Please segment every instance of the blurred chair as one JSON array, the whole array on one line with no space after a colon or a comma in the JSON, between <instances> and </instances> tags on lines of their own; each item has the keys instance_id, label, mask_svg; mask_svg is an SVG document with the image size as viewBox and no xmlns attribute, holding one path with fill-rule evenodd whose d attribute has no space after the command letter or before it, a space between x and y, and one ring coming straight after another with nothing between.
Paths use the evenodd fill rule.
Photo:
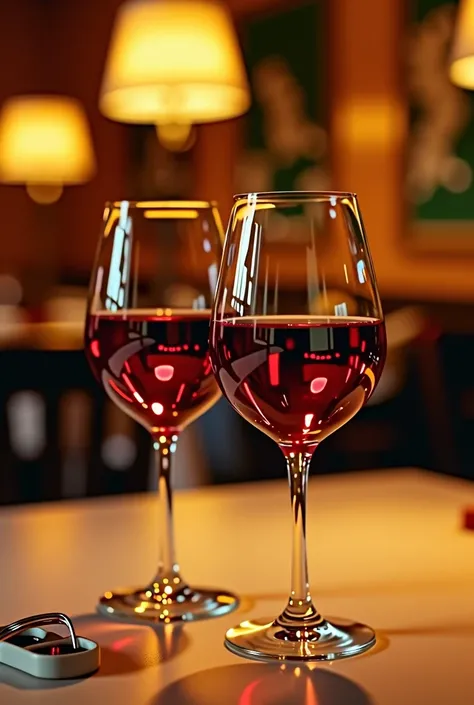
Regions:
<instances>
[{"instance_id":1,"label":"blurred chair","mask_svg":"<svg viewBox=\"0 0 474 705\"><path fill-rule=\"evenodd\" d=\"M368 404L351 422L323 444L318 452L323 456L320 460L331 469L354 469L414 465L452 474L459 474L460 464L456 448L443 367L440 355L439 344L440 332L437 325L427 317L420 307L405 307L386 315L387 341L387 360L380 382Z\"/></svg>"},{"instance_id":2,"label":"blurred chair","mask_svg":"<svg viewBox=\"0 0 474 705\"><path fill-rule=\"evenodd\" d=\"M419 307L404 307L388 314L386 320L388 347L387 361L379 384L369 402L349 423L323 442L314 457L314 470L319 473L387 467L418 466L458 475L460 466L456 450L445 379L445 371L440 356L438 327ZM220 411L222 407L218 406L200 421L209 427L204 436L206 443L206 456L210 458L214 481L220 482L258 479L283 478L285 474L281 452L274 443L261 432L242 420L228 405L229 413L225 417Z\"/></svg>"},{"instance_id":3,"label":"blurred chair","mask_svg":"<svg viewBox=\"0 0 474 705\"><path fill-rule=\"evenodd\" d=\"M157 488L150 434L111 403L92 376L82 350L55 350L54 328L38 324L34 328L34 340L54 349L36 349L28 345L23 349L0 349L3 372L0 381L2 404L0 408L0 504L55 500L116 493L148 491ZM206 453L198 427L186 429L179 447L174 483L178 487L190 487L210 481ZM60 339L64 345L65 333L61 328ZM71 340L75 343L77 331L73 331ZM22 343L29 343L23 336Z\"/></svg>"},{"instance_id":4,"label":"blurred chair","mask_svg":"<svg viewBox=\"0 0 474 705\"><path fill-rule=\"evenodd\" d=\"M43 307L44 323L27 323L20 307L0 307L0 322L4 323L4 335L0 337L0 354L3 358L4 375L0 382L5 402L0 422L0 454L2 461L0 472L0 503L49 500L122 492L156 490L157 480L149 434L108 400L89 370L82 349L84 320L86 311L86 289L63 286L54 291ZM176 488L192 487L209 481L209 470L199 431L194 426L186 430L178 446L178 458L174 481Z\"/></svg>"},{"instance_id":5,"label":"blurred chair","mask_svg":"<svg viewBox=\"0 0 474 705\"><path fill-rule=\"evenodd\" d=\"M82 350L63 350L82 344L82 320L67 323L20 324L18 334L0 340L3 371L0 381L2 404L0 408L0 504L152 490L156 487L156 476L149 434L110 402L90 372ZM351 422L325 441L315 455L315 469L320 472L414 465L460 475L444 372L439 349L439 331L420 308L403 308L387 315L388 355L382 379L370 402ZM185 431L179 444L174 484L178 487L190 487L214 481L224 482L285 476L280 450L265 435L240 419L227 402L222 399L216 406Z\"/></svg>"}]
</instances>

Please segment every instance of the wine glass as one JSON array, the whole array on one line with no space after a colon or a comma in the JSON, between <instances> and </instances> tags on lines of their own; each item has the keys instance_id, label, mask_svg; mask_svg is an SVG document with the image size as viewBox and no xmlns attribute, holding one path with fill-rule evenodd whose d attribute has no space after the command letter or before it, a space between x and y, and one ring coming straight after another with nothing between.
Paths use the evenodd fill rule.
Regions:
<instances>
[{"instance_id":1,"label":"wine glass","mask_svg":"<svg viewBox=\"0 0 474 705\"><path fill-rule=\"evenodd\" d=\"M386 343L383 316L372 263L355 194L336 192L290 192L286 193L252 193L235 197L227 233L211 320L210 349L213 369L222 391L239 414L274 440L280 446L287 463L293 521L291 591L286 607L278 618L247 621L227 632L225 644L234 653L259 660L328 660L358 654L375 644L375 633L365 625L345 620L327 620L320 615L312 602L307 568L305 524L307 480L311 457L321 441L348 421L360 410L375 388L384 366Z\"/></svg>"},{"instance_id":2,"label":"wine glass","mask_svg":"<svg viewBox=\"0 0 474 705\"><path fill-rule=\"evenodd\" d=\"M211 370L208 343L210 313L221 253L222 229L216 204L204 202L136 202L122 201L107 204L104 211L103 226L91 280L85 335L85 349L90 366L109 397L118 407L145 427L152 436L157 466L160 528L158 569L154 577L146 587L106 592L100 599L97 609L103 615L157 623L192 620L222 615L237 606L237 598L225 590L191 587L182 577L175 555L173 536L171 473L176 445L181 431L216 402L221 395Z\"/></svg>"}]
</instances>

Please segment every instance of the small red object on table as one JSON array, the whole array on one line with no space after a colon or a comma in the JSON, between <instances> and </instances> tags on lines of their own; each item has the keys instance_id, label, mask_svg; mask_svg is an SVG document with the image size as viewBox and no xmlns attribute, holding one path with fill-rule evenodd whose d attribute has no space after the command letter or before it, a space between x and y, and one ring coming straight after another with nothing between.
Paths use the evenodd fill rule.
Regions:
<instances>
[{"instance_id":1,"label":"small red object on table","mask_svg":"<svg viewBox=\"0 0 474 705\"><path fill-rule=\"evenodd\" d=\"M463 521L463 529L470 531L474 531L474 506L469 506L464 510Z\"/></svg>"}]
</instances>

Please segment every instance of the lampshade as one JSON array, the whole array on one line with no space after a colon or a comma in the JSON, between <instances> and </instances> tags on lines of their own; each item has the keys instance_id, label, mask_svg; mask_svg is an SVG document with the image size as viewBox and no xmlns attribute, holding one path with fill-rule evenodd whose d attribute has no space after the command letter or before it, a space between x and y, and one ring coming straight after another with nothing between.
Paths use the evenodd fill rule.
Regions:
<instances>
[{"instance_id":1,"label":"lampshade","mask_svg":"<svg viewBox=\"0 0 474 705\"><path fill-rule=\"evenodd\" d=\"M474 89L474 0L462 0L459 6L451 58L450 75L452 82L461 87L469 89Z\"/></svg>"},{"instance_id":2,"label":"lampshade","mask_svg":"<svg viewBox=\"0 0 474 705\"><path fill-rule=\"evenodd\" d=\"M107 117L124 122L148 124L185 124L217 121L240 115L248 109L250 101L247 79L239 46L229 13L219 2L200 0L130 0L119 8L106 64L100 99L100 108Z\"/></svg>"},{"instance_id":3,"label":"lampshade","mask_svg":"<svg viewBox=\"0 0 474 705\"><path fill-rule=\"evenodd\" d=\"M6 101L0 113L0 180L6 183L14 183L42 185L58 185L80 183L88 180L93 174L95 167L94 157L87 120L81 105L75 100L67 97L49 96L17 96Z\"/></svg>"}]
</instances>

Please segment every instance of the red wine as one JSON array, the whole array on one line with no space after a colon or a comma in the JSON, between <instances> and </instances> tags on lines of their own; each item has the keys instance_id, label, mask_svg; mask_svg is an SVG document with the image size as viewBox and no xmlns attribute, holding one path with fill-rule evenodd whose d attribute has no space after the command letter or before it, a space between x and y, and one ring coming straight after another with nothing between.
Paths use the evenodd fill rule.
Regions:
<instances>
[{"instance_id":1,"label":"red wine","mask_svg":"<svg viewBox=\"0 0 474 705\"><path fill-rule=\"evenodd\" d=\"M271 437L283 447L296 450L302 446L314 446L354 416L371 394L381 374L385 358L386 344L384 323L378 319L330 317L273 317L230 319L214 323L211 341L211 358L216 376L225 395L240 414Z\"/></svg>"},{"instance_id":2,"label":"red wine","mask_svg":"<svg viewBox=\"0 0 474 705\"><path fill-rule=\"evenodd\" d=\"M158 315L156 310L138 310L113 313L106 312L89 316L86 326L86 355L95 375L103 385L110 398L122 409L154 433L167 431L178 432L214 404L220 394L211 369L208 344L210 311L191 310L168 315Z\"/></svg>"}]
</instances>

